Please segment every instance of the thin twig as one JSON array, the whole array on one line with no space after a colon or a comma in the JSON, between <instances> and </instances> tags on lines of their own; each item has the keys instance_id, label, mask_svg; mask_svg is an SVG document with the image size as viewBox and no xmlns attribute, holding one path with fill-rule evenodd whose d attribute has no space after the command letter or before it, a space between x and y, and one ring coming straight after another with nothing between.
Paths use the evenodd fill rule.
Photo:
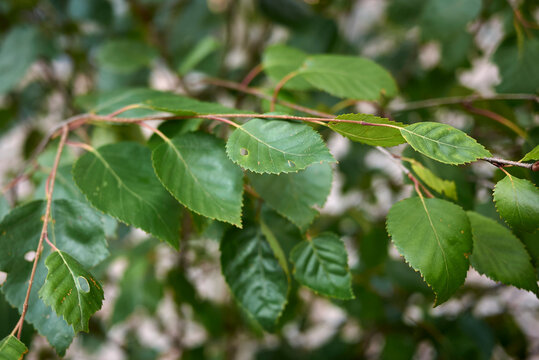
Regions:
<instances>
[{"instance_id":1,"label":"thin twig","mask_svg":"<svg viewBox=\"0 0 539 360\"><path fill-rule=\"evenodd\" d=\"M271 112L275 111L275 106L279 92L286 83L293 78L298 75L298 71L293 71L285 76L279 81L275 87L271 101L270 106L270 110Z\"/></svg>"},{"instance_id":2,"label":"thin twig","mask_svg":"<svg viewBox=\"0 0 539 360\"><path fill-rule=\"evenodd\" d=\"M47 201L45 215L43 221L43 225L34 260L26 295L24 300L22 313L20 319L20 325L18 325L17 338L20 339L24 321L28 308L28 303L39 259L43 249L43 240L47 237L48 225L51 210L52 198L56 174L59 164L61 156L69 131L67 124L62 129L62 133L53 167L49 176L50 181L47 191Z\"/></svg>"},{"instance_id":3,"label":"thin twig","mask_svg":"<svg viewBox=\"0 0 539 360\"><path fill-rule=\"evenodd\" d=\"M510 166L515 166L524 168L532 170L534 163L525 163L508 160L497 158L482 158L479 160L482 160L490 163L495 166L499 167Z\"/></svg>"},{"instance_id":4,"label":"thin twig","mask_svg":"<svg viewBox=\"0 0 539 360\"><path fill-rule=\"evenodd\" d=\"M472 113L489 118L507 127L515 132L516 134L525 139L528 137L526 132L517 125L506 118L496 113L486 109L482 109L474 107L468 102L463 102L462 105L465 109Z\"/></svg>"}]
</instances>

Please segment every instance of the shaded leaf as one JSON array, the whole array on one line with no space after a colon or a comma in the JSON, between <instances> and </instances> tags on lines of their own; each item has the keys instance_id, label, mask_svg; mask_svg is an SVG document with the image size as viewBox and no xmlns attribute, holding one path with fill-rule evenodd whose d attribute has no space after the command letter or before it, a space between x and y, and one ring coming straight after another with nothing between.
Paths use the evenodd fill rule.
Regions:
<instances>
[{"instance_id":1,"label":"shaded leaf","mask_svg":"<svg viewBox=\"0 0 539 360\"><path fill-rule=\"evenodd\" d=\"M228 222L241 227L241 213L243 189L243 172L226 155L223 141L208 134L198 132L183 134L165 142L152 151L152 161L156 174L167 189L184 205L194 212L210 218Z\"/></svg>"},{"instance_id":2,"label":"shaded leaf","mask_svg":"<svg viewBox=\"0 0 539 360\"><path fill-rule=\"evenodd\" d=\"M88 152L79 158L74 165L73 174L76 184L96 208L128 224L139 228L167 242L177 249L179 245L181 206L163 187L156 176L152 167L150 150L136 143L118 143L101 147Z\"/></svg>"},{"instance_id":3,"label":"shaded leaf","mask_svg":"<svg viewBox=\"0 0 539 360\"><path fill-rule=\"evenodd\" d=\"M342 122L330 122L328 127L353 141L359 142L375 146L384 146L388 147L398 145L406 142L398 129L388 127L360 125L361 124ZM365 114L344 114L337 117L336 119L353 120L379 124L388 124L400 127L403 127L402 123L391 121L385 118L381 118L373 115Z\"/></svg>"},{"instance_id":4,"label":"shaded leaf","mask_svg":"<svg viewBox=\"0 0 539 360\"><path fill-rule=\"evenodd\" d=\"M449 125L431 122L421 122L404 127L400 130L402 135L411 146L417 151L433 159L444 163L453 164L461 164L474 161L479 158L493 156L485 148L463 132Z\"/></svg>"},{"instance_id":5,"label":"shaded leaf","mask_svg":"<svg viewBox=\"0 0 539 360\"><path fill-rule=\"evenodd\" d=\"M202 61L209 55L220 47L220 43L212 36L207 36L199 41L195 46L186 56L182 61L178 67L178 73L183 76L193 69Z\"/></svg>"},{"instance_id":6,"label":"shaded leaf","mask_svg":"<svg viewBox=\"0 0 539 360\"><path fill-rule=\"evenodd\" d=\"M497 183L494 190L494 200L497 209L500 214L511 227L515 229L533 232L539 228L539 191L534 184L527 180L519 178L509 175Z\"/></svg>"},{"instance_id":7,"label":"shaded leaf","mask_svg":"<svg viewBox=\"0 0 539 360\"><path fill-rule=\"evenodd\" d=\"M97 61L100 66L114 72L123 73L128 73L136 71L143 67L148 66L151 62L158 54L156 50L146 44L139 41L128 39L115 39L104 42L97 52Z\"/></svg>"},{"instance_id":8,"label":"shaded leaf","mask_svg":"<svg viewBox=\"0 0 539 360\"><path fill-rule=\"evenodd\" d=\"M368 59L354 56L332 55L314 55L308 57L299 71L299 76L304 79L316 88L320 90L325 91L335 96L360 100L379 100L381 96L392 97L397 94L397 86L390 73L379 65Z\"/></svg>"},{"instance_id":9,"label":"shaded leaf","mask_svg":"<svg viewBox=\"0 0 539 360\"><path fill-rule=\"evenodd\" d=\"M0 270L8 273L6 282L2 285L1 289L9 303L20 311L21 313L33 264L24 259L25 253L36 250L43 224L42 219L45 213L46 202L38 200L25 204L14 209L5 217L0 225ZM108 256L102 225L94 211L84 204L75 201L61 200L54 200L51 207L52 218L49 222L48 237L60 250L68 252L82 265L89 268L96 265ZM25 320L33 325L40 334L44 335L61 357L75 336L72 326L71 327L38 297L38 290L43 286L47 272L44 260L50 252L50 247L45 244L42 255L38 263Z\"/></svg>"},{"instance_id":10,"label":"shaded leaf","mask_svg":"<svg viewBox=\"0 0 539 360\"><path fill-rule=\"evenodd\" d=\"M44 284L39 291L39 295L47 305L51 306L59 316L63 316L64 320L72 326L75 332L83 331L89 332L88 324L90 317L101 308L104 297L103 290L99 284L89 272L79 263L67 253L60 251L55 251L46 258L45 264L48 269L48 274Z\"/></svg>"},{"instance_id":11,"label":"shaded leaf","mask_svg":"<svg viewBox=\"0 0 539 360\"><path fill-rule=\"evenodd\" d=\"M311 240L303 241L294 247L290 254L290 259L294 266L293 274L297 281L318 293L328 296L340 299L354 299L351 284L351 275L348 266L348 255L345 246L341 239L332 233L323 233Z\"/></svg>"},{"instance_id":12,"label":"shaded leaf","mask_svg":"<svg viewBox=\"0 0 539 360\"><path fill-rule=\"evenodd\" d=\"M471 224L473 239L473 250L470 259L471 264L476 270L494 280L523 289L538 293L537 278L530 257L523 243L505 227L493 220L474 212L468 211L467 214Z\"/></svg>"},{"instance_id":13,"label":"shaded leaf","mask_svg":"<svg viewBox=\"0 0 539 360\"><path fill-rule=\"evenodd\" d=\"M308 55L304 52L298 49L279 44L267 47L263 54L262 63L264 70L270 78L276 82L278 82L287 75L292 72L298 70L306 59ZM305 90L313 87L304 79L300 77L295 77L285 83L284 88L290 89Z\"/></svg>"},{"instance_id":14,"label":"shaded leaf","mask_svg":"<svg viewBox=\"0 0 539 360\"><path fill-rule=\"evenodd\" d=\"M537 146L525 155L520 161L526 161L535 160L539 160L539 145L537 145Z\"/></svg>"},{"instance_id":15,"label":"shaded leaf","mask_svg":"<svg viewBox=\"0 0 539 360\"><path fill-rule=\"evenodd\" d=\"M0 360L17 360L22 359L24 354L28 353L28 350L24 343L23 343L14 336L12 335L8 335L0 341Z\"/></svg>"},{"instance_id":16,"label":"shaded leaf","mask_svg":"<svg viewBox=\"0 0 539 360\"><path fill-rule=\"evenodd\" d=\"M253 119L234 131L228 140L226 148L228 156L236 163L246 169L259 173L269 173L276 174L284 172L297 172L315 163L336 162L318 133L307 125L282 121Z\"/></svg>"},{"instance_id":17,"label":"shaded leaf","mask_svg":"<svg viewBox=\"0 0 539 360\"><path fill-rule=\"evenodd\" d=\"M332 170L330 164L324 163L322 164L314 164L310 166L305 170L294 173L276 175L249 173L248 175L251 183L255 190L264 200L267 204L283 216L289 219L301 229L305 230L311 223L318 214L317 207L321 208L324 204L330 192L332 183Z\"/></svg>"},{"instance_id":18,"label":"shaded leaf","mask_svg":"<svg viewBox=\"0 0 539 360\"><path fill-rule=\"evenodd\" d=\"M537 93L539 90L539 70L537 66L537 60L539 57L539 40L532 38L524 40L519 47L514 39L509 39L500 46L498 48L493 56L493 60L498 66L500 72L501 82L495 89L501 93Z\"/></svg>"},{"instance_id":19,"label":"shaded leaf","mask_svg":"<svg viewBox=\"0 0 539 360\"><path fill-rule=\"evenodd\" d=\"M420 272L427 284L431 286L436 295L435 307L444 302L464 283L469 265L467 256L472 250L472 239L469 221L463 209L456 205L447 201L438 199L410 198L394 204L387 216L387 230L399 252L413 269Z\"/></svg>"},{"instance_id":20,"label":"shaded leaf","mask_svg":"<svg viewBox=\"0 0 539 360\"><path fill-rule=\"evenodd\" d=\"M287 302L288 286L287 276L275 256L270 246L262 233L257 228L249 227L241 231L236 229L227 232L221 243L221 263L222 271L232 293L242 307L266 330L272 331Z\"/></svg>"},{"instance_id":21,"label":"shaded leaf","mask_svg":"<svg viewBox=\"0 0 539 360\"><path fill-rule=\"evenodd\" d=\"M433 189L440 194L443 194L448 197L454 200L457 200L457 196L456 185L454 181L445 180L440 178L427 168L417 161L412 161L411 163L412 169L417 176L428 186Z\"/></svg>"}]
</instances>

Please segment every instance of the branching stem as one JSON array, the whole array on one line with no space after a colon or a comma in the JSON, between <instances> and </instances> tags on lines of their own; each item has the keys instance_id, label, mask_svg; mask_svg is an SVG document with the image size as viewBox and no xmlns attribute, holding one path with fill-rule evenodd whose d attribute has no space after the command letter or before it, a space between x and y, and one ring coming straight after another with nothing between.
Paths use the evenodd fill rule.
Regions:
<instances>
[{"instance_id":1,"label":"branching stem","mask_svg":"<svg viewBox=\"0 0 539 360\"><path fill-rule=\"evenodd\" d=\"M271 100L270 109L271 112L275 111L275 106L278 95L283 86L290 80L299 74L298 73L297 71L292 71L294 72L289 73L278 82L274 90L274 92Z\"/></svg>"}]
</instances>

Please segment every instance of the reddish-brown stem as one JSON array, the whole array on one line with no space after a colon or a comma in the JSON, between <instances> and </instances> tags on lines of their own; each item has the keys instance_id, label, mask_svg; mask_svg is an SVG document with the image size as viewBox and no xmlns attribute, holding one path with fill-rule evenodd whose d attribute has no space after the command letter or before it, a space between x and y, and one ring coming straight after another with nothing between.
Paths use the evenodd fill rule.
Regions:
<instances>
[{"instance_id":1,"label":"reddish-brown stem","mask_svg":"<svg viewBox=\"0 0 539 360\"><path fill-rule=\"evenodd\" d=\"M121 108L107 115L107 116L112 117L114 117L123 113L129 110L133 109L140 108L140 105L138 104L132 104Z\"/></svg>"},{"instance_id":2,"label":"reddish-brown stem","mask_svg":"<svg viewBox=\"0 0 539 360\"><path fill-rule=\"evenodd\" d=\"M140 126L150 130L151 131L159 136L164 140L167 142L171 140L166 136L166 135L156 128L153 127L148 125L143 122L138 122L137 124Z\"/></svg>"},{"instance_id":3,"label":"reddish-brown stem","mask_svg":"<svg viewBox=\"0 0 539 360\"><path fill-rule=\"evenodd\" d=\"M283 86L290 80L299 74L298 73L297 71L292 71L294 72L289 73L278 82L274 90L274 92L271 100L270 109L271 112L275 111L275 106L278 95Z\"/></svg>"},{"instance_id":4,"label":"reddish-brown stem","mask_svg":"<svg viewBox=\"0 0 539 360\"><path fill-rule=\"evenodd\" d=\"M24 321L28 308L28 304L39 259L43 249L43 240L47 237L48 225L51 209L52 197L55 181L56 173L59 165L60 159L69 131L67 126L62 127L62 134L53 166L49 178L50 183L48 187L47 201L44 219L43 220L43 225L35 256L31 273L20 319L20 326L18 323L17 338L20 339Z\"/></svg>"},{"instance_id":5,"label":"reddish-brown stem","mask_svg":"<svg viewBox=\"0 0 539 360\"><path fill-rule=\"evenodd\" d=\"M430 198L434 198L434 195L414 176L410 173L407 174L409 178L414 184L416 190L419 194L419 186L425 192L426 196Z\"/></svg>"},{"instance_id":6,"label":"reddish-brown stem","mask_svg":"<svg viewBox=\"0 0 539 360\"><path fill-rule=\"evenodd\" d=\"M81 148L87 151L94 151L94 148L89 145L84 143L76 142L66 141L66 145L74 147Z\"/></svg>"},{"instance_id":7,"label":"reddish-brown stem","mask_svg":"<svg viewBox=\"0 0 539 360\"><path fill-rule=\"evenodd\" d=\"M468 102L462 104L463 107L470 112L475 114L489 118L513 130L516 134L525 139L527 138L527 133L522 129L512 122L506 118L496 113L486 109L482 109L474 107Z\"/></svg>"},{"instance_id":8,"label":"reddish-brown stem","mask_svg":"<svg viewBox=\"0 0 539 360\"><path fill-rule=\"evenodd\" d=\"M252 68L242 81L241 84L241 86L246 87L248 87L251 82L263 71L263 66L262 64L258 64L253 69Z\"/></svg>"},{"instance_id":9,"label":"reddish-brown stem","mask_svg":"<svg viewBox=\"0 0 539 360\"><path fill-rule=\"evenodd\" d=\"M232 121L219 116L209 115L207 115L203 118L205 118L217 121L222 122L237 128L241 126L237 124Z\"/></svg>"}]
</instances>

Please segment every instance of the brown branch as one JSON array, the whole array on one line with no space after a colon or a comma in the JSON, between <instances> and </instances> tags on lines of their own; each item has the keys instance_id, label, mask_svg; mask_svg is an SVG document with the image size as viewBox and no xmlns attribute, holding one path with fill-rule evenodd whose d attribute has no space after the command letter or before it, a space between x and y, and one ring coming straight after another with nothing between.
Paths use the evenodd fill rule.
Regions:
<instances>
[{"instance_id":1,"label":"brown branch","mask_svg":"<svg viewBox=\"0 0 539 360\"><path fill-rule=\"evenodd\" d=\"M28 303L39 259L43 249L43 242L46 237L47 239L48 223L51 211L52 197L56 174L59 164L61 155L69 132L67 124L62 129L62 133L53 167L48 179L49 179L49 183L47 187L47 201L45 215L43 221L43 225L35 256L31 273L20 319L18 325L17 338L20 339L24 321L28 308Z\"/></svg>"},{"instance_id":2,"label":"brown branch","mask_svg":"<svg viewBox=\"0 0 539 360\"><path fill-rule=\"evenodd\" d=\"M278 82L274 90L270 105L270 110L271 112L275 111L275 106L279 92L286 83L293 78L298 75L298 71L294 71L290 73L289 73Z\"/></svg>"},{"instance_id":3,"label":"brown branch","mask_svg":"<svg viewBox=\"0 0 539 360\"><path fill-rule=\"evenodd\" d=\"M515 132L516 134L525 139L528 137L526 132L517 125L506 118L496 113L486 109L482 109L472 106L470 102L463 102L462 105L466 110L472 113L489 118L507 127Z\"/></svg>"},{"instance_id":4,"label":"brown branch","mask_svg":"<svg viewBox=\"0 0 539 360\"><path fill-rule=\"evenodd\" d=\"M482 160L490 163L495 166L500 167L504 167L513 166L520 167L532 170L533 171L539 171L539 161L538 161L534 163L525 163L514 161L497 158L482 158L479 160Z\"/></svg>"}]
</instances>

